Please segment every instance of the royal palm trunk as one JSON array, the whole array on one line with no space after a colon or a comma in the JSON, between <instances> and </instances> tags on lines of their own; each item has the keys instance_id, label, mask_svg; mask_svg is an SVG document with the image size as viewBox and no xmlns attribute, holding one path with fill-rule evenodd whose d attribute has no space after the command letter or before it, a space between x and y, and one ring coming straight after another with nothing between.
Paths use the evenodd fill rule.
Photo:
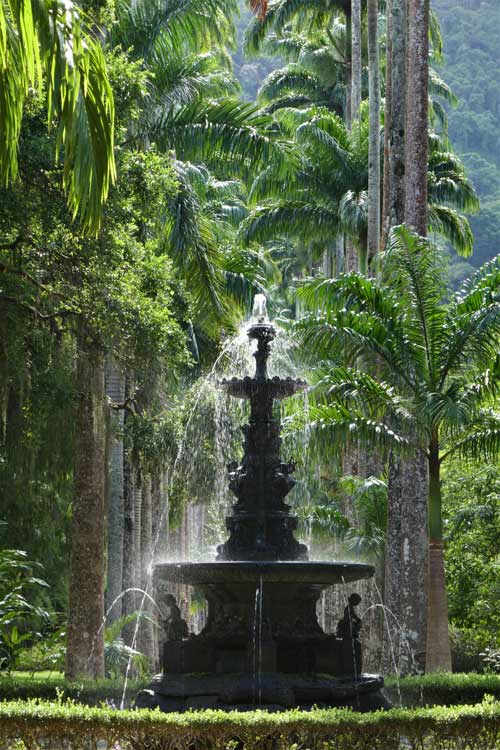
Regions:
<instances>
[{"instance_id":1,"label":"royal palm trunk","mask_svg":"<svg viewBox=\"0 0 500 750\"><path fill-rule=\"evenodd\" d=\"M362 82L362 57L361 34L361 0L352 0L351 5L351 57L352 61L351 66L352 70L351 91L351 122L358 117L362 94L361 90Z\"/></svg>"},{"instance_id":2,"label":"royal palm trunk","mask_svg":"<svg viewBox=\"0 0 500 750\"><path fill-rule=\"evenodd\" d=\"M367 243L368 263L377 256L380 241L380 99L379 53L378 40L378 0L368 0L368 45L369 67L369 153L368 176L368 232Z\"/></svg>"}]
</instances>

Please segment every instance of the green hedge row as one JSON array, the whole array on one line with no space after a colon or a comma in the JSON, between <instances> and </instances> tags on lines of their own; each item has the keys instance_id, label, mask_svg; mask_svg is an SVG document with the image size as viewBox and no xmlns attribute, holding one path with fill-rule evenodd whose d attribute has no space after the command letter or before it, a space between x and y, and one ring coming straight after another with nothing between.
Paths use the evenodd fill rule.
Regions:
<instances>
[{"instance_id":1,"label":"green hedge row","mask_svg":"<svg viewBox=\"0 0 500 750\"><path fill-rule=\"evenodd\" d=\"M119 705L122 699L124 684L123 680L104 679L100 680L84 680L73 682L65 680L63 674L45 674L44 676L14 673L10 676L0 676L0 701L8 701L20 699L26 700L33 698L55 700L62 695L66 698L90 706L99 706L104 703ZM134 680L130 680L127 685L126 696L126 704L132 704L138 691L146 686L147 682Z\"/></svg>"},{"instance_id":2,"label":"green hedge row","mask_svg":"<svg viewBox=\"0 0 500 750\"><path fill-rule=\"evenodd\" d=\"M497 750L500 745L500 703L488 700L475 706L422 709L397 709L369 714L359 714L346 709L316 710L309 712L292 711L275 714L259 711L246 713L207 711L178 714L162 714L156 711L117 711L64 703L52 704L33 701L4 702L0 704L0 747L19 747L20 740L30 750L61 746L69 750L83 750L119 747L123 750L341 750L398 750L402 747L414 750L426 748L438 750Z\"/></svg>"},{"instance_id":3,"label":"green hedge row","mask_svg":"<svg viewBox=\"0 0 500 750\"><path fill-rule=\"evenodd\" d=\"M394 704L399 704L399 693L403 704L408 706L453 705L475 704L481 702L485 695L491 695L500 700L500 675L494 674L485 674L467 673L459 674L444 673L405 677L399 680L399 692L396 678L390 677L385 680L386 690Z\"/></svg>"}]
</instances>

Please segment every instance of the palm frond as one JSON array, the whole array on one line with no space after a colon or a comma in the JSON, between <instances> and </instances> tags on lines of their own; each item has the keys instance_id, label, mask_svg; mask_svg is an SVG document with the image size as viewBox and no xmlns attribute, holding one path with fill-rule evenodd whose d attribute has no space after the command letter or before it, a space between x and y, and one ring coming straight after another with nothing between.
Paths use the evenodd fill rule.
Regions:
<instances>
[{"instance_id":1,"label":"palm frond","mask_svg":"<svg viewBox=\"0 0 500 750\"><path fill-rule=\"evenodd\" d=\"M63 179L73 217L79 216L85 229L96 232L100 225L102 205L115 178L114 149L114 104L101 45L87 30L82 12L71 0L56 0L50 4L34 0L11 0L8 11L3 3L0 10L0 184L6 186L18 173L17 149L24 106L30 87L38 88L45 83L48 121L58 123L57 134L58 149L64 149L64 164Z\"/></svg>"},{"instance_id":2,"label":"palm frond","mask_svg":"<svg viewBox=\"0 0 500 750\"><path fill-rule=\"evenodd\" d=\"M254 105L229 100L218 103L208 103L199 101L161 117L156 128L155 140L159 147L166 150L174 148L178 158L197 160L222 168L228 173L246 176L260 166L273 161L284 175L294 166L295 158L291 143L277 137L272 118L259 112Z\"/></svg>"},{"instance_id":3,"label":"palm frond","mask_svg":"<svg viewBox=\"0 0 500 750\"><path fill-rule=\"evenodd\" d=\"M454 443L447 451L444 455L444 457L454 454L459 456L464 459L475 460L485 460L490 461L496 459L500 452L500 414L492 411L485 411L475 420L469 425L465 434L456 436Z\"/></svg>"},{"instance_id":4,"label":"palm frond","mask_svg":"<svg viewBox=\"0 0 500 750\"><path fill-rule=\"evenodd\" d=\"M442 382L453 372L458 371L466 364L476 366L482 371L496 361L500 331L500 256L485 265L463 284L459 291L451 298L446 319L447 346L443 349L441 362Z\"/></svg>"},{"instance_id":5,"label":"palm frond","mask_svg":"<svg viewBox=\"0 0 500 750\"><path fill-rule=\"evenodd\" d=\"M469 257L473 254L474 238L468 219L453 209L442 205L436 205L432 204L428 206L428 226L429 230L444 237L450 241L459 255L463 257Z\"/></svg>"},{"instance_id":6,"label":"palm frond","mask_svg":"<svg viewBox=\"0 0 500 750\"><path fill-rule=\"evenodd\" d=\"M449 86L438 74L432 67L429 72L429 94L433 97L438 97L454 108L458 105L458 99Z\"/></svg>"},{"instance_id":7,"label":"palm frond","mask_svg":"<svg viewBox=\"0 0 500 750\"><path fill-rule=\"evenodd\" d=\"M258 100L267 103L292 92L308 96L313 101L323 101L327 99L328 95L317 76L312 73L307 69L297 64L290 64L285 68L276 70L269 74L263 82L257 94Z\"/></svg>"},{"instance_id":8,"label":"palm frond","mask_svg":"<svg viewBox=\"0 0 500 750\"><path fill-rule=\"evenodd\" d=\"M257 207L241 225L239 234L243 242L263 242L274 239L279 236L291 233L307 241L312 237L330 239L337 234L339 227L338 214L329 207L305 202L284 200L268 206Z\"/></svg>"},{"instance_id":9,"label":"palm frond","mask_svg":"<svg viewBox=\"0 0 500 750\"><path fill-rule=\"evenodd\" d=\"M383 422L368 419L361 415L352 412L337 405L320 405L311 409L312 429L316 431L326 432L333 445L344 447L352 443L357 444L361 443L369 446L373 449L377 448L385 451L395 447L399 450L410 447L409 441L405 436L394 431Z\"/></svg>"}]
</instances>

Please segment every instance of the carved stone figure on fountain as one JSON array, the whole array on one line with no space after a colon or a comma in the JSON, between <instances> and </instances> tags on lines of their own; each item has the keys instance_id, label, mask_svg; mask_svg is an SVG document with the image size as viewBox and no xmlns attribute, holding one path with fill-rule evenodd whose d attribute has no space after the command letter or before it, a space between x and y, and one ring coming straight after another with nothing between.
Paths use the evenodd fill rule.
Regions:
<instances>
[{"instance_id":1,"label":"carved stone figure on fountain","mask_svg":"<svg viewBox=\"0 0 500 750\"><path fill-rule=\"evenodd\" d=\"M360 594L354 593L348 597L348 604L345 608L343 617L338 623L336 632L338 637L345 639L358 640L362 624L362 620L357 614L355 610L362 600Z\"/></svg>"},{"instance_id":2,"label":"carved stone figure on fountain","mask_svg":"<svg viewBox=\"0 0 500 750\"><path fill-rule=\"evenodd\" d=\"M177 641L188 637L189 635L188 627L186 621L182 619L179 607L175 598L172 594L167 594L165 598L166 612L166 616L163 622L163 626L166 636L166 641Z\"/></svg>"}]
</instances>

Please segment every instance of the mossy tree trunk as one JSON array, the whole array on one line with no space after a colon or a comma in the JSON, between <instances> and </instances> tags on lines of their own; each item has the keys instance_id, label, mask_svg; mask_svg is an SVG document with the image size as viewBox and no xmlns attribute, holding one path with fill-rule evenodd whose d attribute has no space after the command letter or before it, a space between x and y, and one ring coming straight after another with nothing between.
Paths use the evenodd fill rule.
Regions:
<instances>
[{"instance_id":1,"label":"mossy tree trunk","mask_svg":"<svg viewBox=\"0 0 500 750\"><path fill-rule=\"evenodd\" d=\"M104 429L105 419L104 356L102 350L86 336L82 325L78 337L78 353L76 378L78 397L75 459L74 498L71 539L66 675L69 680L82 677L99 678L104 676L104 532L105 442Z\"/></svg>"},{"instance_id":2,"label":"mossy tree trunk","mask_svg":"<svg viewBox=\"0 0 500 750\"><path fill-rule=\"evenodd\" d=\"M116 408L118 404L123 404L125 400L125 376L112 356L107 358L106 365L106 394L111 402L110 436L111 446L108 473L109 478L108 483L109 488L107 506L107 525L108 539L106 605L107 610L118 599L108 614L108 618L110 622L120 617L122 613L122 599L118 598L123 590L123 558L124 536L124 451L123 438L124 416L123 408Z\"/></svg>"}]
</instances>

